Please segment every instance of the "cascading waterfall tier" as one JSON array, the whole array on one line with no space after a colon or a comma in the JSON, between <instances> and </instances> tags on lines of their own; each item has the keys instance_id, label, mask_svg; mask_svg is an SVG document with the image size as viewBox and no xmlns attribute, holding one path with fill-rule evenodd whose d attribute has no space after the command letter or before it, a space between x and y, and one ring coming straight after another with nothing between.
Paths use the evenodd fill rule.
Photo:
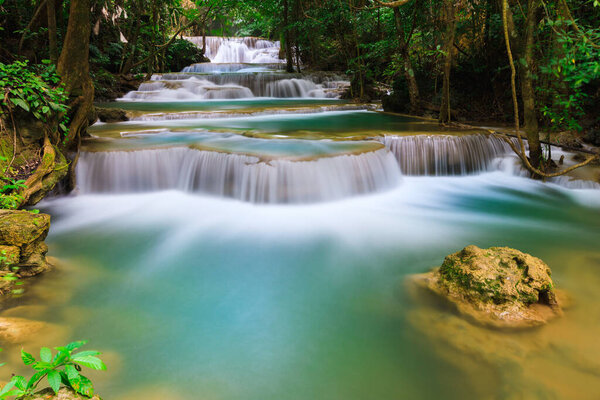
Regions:
<instances>
[{"instance_id":1,"label":"cascading waterfall tier","mask_svg":"<svg viewBox=\"0 0 600 400\"><path fill-rule=\"evenodd\" d=\"M197 63L186 67L181 71L184 73L197 73L201 74L224 73L244 73L267 72L279 71L284 69L284 65L280 64L262 64L258 65L254 64L234 63Z\"/></svg>"},{"instance_id":2,"label":"cascading waterfall tier","mask_svg":"<svg viewBox=\"0 0 600 400\"><path fill-rule=\"evenodd\" d=\"M252 37L229 38L217 37L187 37L186 39L201 48L205 47L205 55L210 59L211 63L194 64L184 68L182 73L171 73L152 76L152 81L142 83L137 91L128 92L120 101L196 101L216 99L244 99L256 97L289 98L338 98L349 86L349 82L341 77L330 74L287 74L281 72L283 60L279 59L280 46L278 42Z\"/></svg>"},{"instance_id":3,"label":"cascading waterfall tier","mask_svg":"<svg viewBox=\"0 0 600 400\"><path fill-rule=\"evenodd\" d=\"M210 99L235 99L261 97L288 98L337 98L349 84L338 76L331 74L311 75L291 74L269 72L265 73L241 73L189 74L183 73L154 75L151 81L142 83L137 91L128 92L121 100L140 101L205 100Z\"/></svg>"},{"instance_id":4,"label":"cascading waterfall tier","mask_svg":"<svg viewBox=\"0 0 600 400\"><path fill-rule=\"evenodd\" d=\"M433 135L401 136L385 136L379 139L393 153L397 160L403 175L462 175L487 171L491 167L494 160L511 153L510 146L503 140L497 137L480 134L462 136Z\"/></svg>"},{"instance_id":5,"label":"cascading waterfall tier","mask_svg":"<svg viewBox=\"0 0 600 400\"><path fill-rule=\"evenodd\" d=\"M120 193L143 192L174 189L190 192L206 193L256 203L305 203L334 200L357 195L381 191L397 186L401 180L401 174L394 158L386 148L357 154L348 154L305 160L275 159L266 161L254 156L198 150L187 148L169 148L152 150L103 152L82 152L77 166L78 188L83 193Z\"/></svg>"},{"instance_id":6,"label":"cascading waterfall tier","mask_svg":"<svg viewBox=\"0 0 600 400\"><path fill-rule=\"evenodd\" d=\"M200 48L205 48L205 56L210 59L212 63L279 63L284 61L279 58L280 48L279 42L266 40L261 38L251 37L220 37L208 36L206 37L186 37L186 39Z\"/></svg>"}]
</instances>

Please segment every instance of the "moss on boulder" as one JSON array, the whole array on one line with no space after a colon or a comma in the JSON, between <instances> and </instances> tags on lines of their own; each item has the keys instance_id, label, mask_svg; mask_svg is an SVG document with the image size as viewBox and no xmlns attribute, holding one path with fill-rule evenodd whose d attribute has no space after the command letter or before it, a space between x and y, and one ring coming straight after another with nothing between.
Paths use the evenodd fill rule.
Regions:
<instances>
[{"instance_id":1,"label":"moss on boulder","mask_svg":"<svg viewBox=\"0 0 600 400\"><path fill-rule=\"evenodd\" d=\"M12 265L17 264L20 260L20 248L17 246L4 245L0 245L0 270L5 270Z\"/></svg>"},{"instance_id":2,"label":"moss on boulder","mask_svg":"<svg viewBox=\"0 0 600 400\"><path fill-rule=\"evenodd\" d=\"M0 253L3 257L0 263L0 274L11 271L13 267L18 267L18 275L23 276L33 276L49 268L46 256L48 248L44 241L48 233L50 226L50 216L46 214L35 214L27 211L17 210L0 210Z\"/></svg>"},{"instance_id":3,"label":"moss on boulder","mask_svg":"<svg viewBox=\"0 0 600 400\"><path fill-rule=\"evenodd\" d=\"M458 252L446 257L441 267L429 273L415 276L415 281L448 300L455 305L459 312L484 324L499 327L524 327L540 325L561 313L551 276L550 268L540 259L508 247L495 247L483 249L471 245Z\"/></svg>"}]
</instances>

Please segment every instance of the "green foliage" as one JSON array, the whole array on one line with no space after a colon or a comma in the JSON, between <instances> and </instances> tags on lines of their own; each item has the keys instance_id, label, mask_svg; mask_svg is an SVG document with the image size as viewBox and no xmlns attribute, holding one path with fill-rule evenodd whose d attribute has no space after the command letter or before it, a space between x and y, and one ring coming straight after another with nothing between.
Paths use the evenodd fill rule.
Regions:
<instances>
[{"instance_id":1,"label":"green foliage","mask_svg":"<svg viewBox=\"0 0 600 400\"><path fill-rule=\"evenodd\" d=\"M26 188L26 185L24 185L25 180L17 180L13 178L5 177L0 177L0 181L4 181L4 185L0 187L0 209L17 209L21 204L24 198L17 192L22 188Z\"/></svg>"},{"instance_id":2,"label":"green foliage","mask_svg":"<svg viewBox=\"0 0 600 400\"><path fill-rule=\"evenodd\" d=\"M594 82L600 82L600 50L594 43L600 41L600 28L578 28L583 30L574 29L574 22L561 19L554 20L547 18L542 25L542 30L546 29L556 35L556 44L552 47L540 68L541 75L538 80L538 91L541 102L541 111L548 124L555 130L582 130L579 122L584 115L584 108L589 97L585 87Z\"/></svg>"},{"instance_id":3,"label":"green foliage","mask_svg":"<svg viewBox=\"0 0 600 400\"><path fill-rule=\"evenodd\" d=\"M189 41L181 39L176 39L169 47L166 53L165 71L180 71L185 67L195 63L199 63L205 61L201 50Z\"/></svg>"},{"instance_id":4,"label":"green foliage","mask_svg":"<svg viewBox=\"0 0 600 400\"><path fill-rule=\"evenodd\" d=\"M16 61L11 64L0 63L0 94L2 98L0 105L0 118L10 121L14 113L26 113L45 123L54 125L59 132L66 134L67 130L66 126L68 121L66 115L68 97L60 84L60 78L55 74L55 66L45 59L43 65L29 65L27 61Z\"/></svg>"},{"instance_id":5,"label":"green foliage","mask_svg":"<svg viewBox=\"0 0 600 400\"><path fill-rule=\"evenodd\" d=\"M19 398L34 393L40 383L45 379L52 390L57 393L62 385L71 388L81 395L91 397L94 393L93 384L89 379L80 373L81 367L85 367L96 370L107 370L105 365L97 356L102 353L95 351L88 351L74 352L88 342L86 341L77 341L62 347L56 347L57 353L53 354L52 350L46 347L41 348L39 361L31 354L21 350L21 358L24 364L31 367L35 371L29 380L22 376L13 376L10 382L0 390L0 400L8 399L14 397Z\"/></svg>"}]
</instances>

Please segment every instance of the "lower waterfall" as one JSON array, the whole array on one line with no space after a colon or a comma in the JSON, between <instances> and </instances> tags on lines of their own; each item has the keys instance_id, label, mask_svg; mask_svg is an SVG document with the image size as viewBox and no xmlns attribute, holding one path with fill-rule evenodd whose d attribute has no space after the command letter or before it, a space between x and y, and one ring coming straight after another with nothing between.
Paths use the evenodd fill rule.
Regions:
<instances>
[{"instance_id":1,"label":"lower waterfall","mask_svg":"<svg viewBox=\"0 0 600 400\"><path fill-rule=\"evenodd\" d=\"M196 150L188 148L167 148L169 149L111 152L82 152L77 168L78 189L83 193L120 193L143 192L174 189L183 191L205 193L233 198L254 203L304 203L334 200L389 189L398 185L401 180L401 175L395 160L388 150L384 149L358 154L339 155L304 161L277 159L265 161L253 156Z\"/></svg>"}]
</instances>

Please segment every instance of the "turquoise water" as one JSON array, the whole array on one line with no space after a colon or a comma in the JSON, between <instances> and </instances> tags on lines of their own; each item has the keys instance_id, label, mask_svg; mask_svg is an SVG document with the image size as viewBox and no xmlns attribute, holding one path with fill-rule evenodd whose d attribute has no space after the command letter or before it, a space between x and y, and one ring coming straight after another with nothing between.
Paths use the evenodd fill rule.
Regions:
<instances>
[{"instance_id":1,"label":"turquoise water","mask_svg":"<svg viewBox=\"0 0 600 400\"><path fill-rule=\"evenodd\" d=\"M62 303L50 295L49 305L53 312L47 320L72 327L70 338L90 338L93 347L120 353L118 375L97 387L106 398L125 398L131 381L135 386L168 387L174 398L261 399L360 399L433 398L464 399L476 392L476 379L442 359L406 320L406 314L417 308L402 286L403 277L440 264L444 256L471 243L481 246L508 245L543 258L553 269L555 282L561 287L581 290L588 284L570 270L582 263L597 274L600 262L597 244L600 239L600 203L596 196L496 173L479 176L455 178L411 178L393 192L309 206L262 206L172 192L130 196L78 196L48 202L41 208L55 217L49 241L52 254L73 267L68 274L45 275L55 291L71 293L71 299ZM598 387L600 379L587 376L589 388ZM599 346L585 342L579 344L593 352ZM496 396L499 388L491 386L486 394ZM598 292L592 298L576 300L598 302ZM565 265L563 260L573 258L575 265ZM583 261L577 261L580 254L589 254ZM74 304L78 315L71 315Z\"/></svg>"},{"instance_id":2,"label":"turquoise water","mask_svg":"<svg viewBox=\"0 0 600 400\"><path fill-rule=\"evenodd\" d=\"M329 137L337 134L340 138L353 135L369 135L375 132L382 133L416 134L431 133L442 133L455 132L441 130L436 123L407 117L369 111L338 111L313 114L302 114L264 115L248 117L224 118L204 118L173 120L143 121L133 121L122 123L111 123L96 125L90 130L91 134L101 136L114 135L114 131L123 131L132 132L153 129L163 129L187 131L197 129L214 130L241 133L249 131L287 137L303 136L310 132L318 136Z\"/></svg>"}]
</instances>

